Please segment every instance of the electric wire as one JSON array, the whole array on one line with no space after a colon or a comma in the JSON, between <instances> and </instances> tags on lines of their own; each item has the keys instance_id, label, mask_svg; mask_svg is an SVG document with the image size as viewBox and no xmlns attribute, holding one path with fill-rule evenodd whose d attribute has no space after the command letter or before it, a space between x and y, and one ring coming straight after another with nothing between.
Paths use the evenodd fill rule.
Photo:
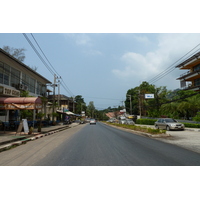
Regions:
<instances>
[{"instance_id":1,"label":"electric wire","mask_svg":"<svg viewBox=\"0 0 200 200\"><path fill-rule=\"evenodd\" d=\"M155 79L159 78L160 74L162 77L162 74L168 72L169 70L173 70L172 71L176 68L174 68L174 64L175 64L181 60L188 54L192 51L198 46L200 45L199 43L198 45L191 50L179 59L171 65L169 66L171 67L169 67L162 72L158 74L158 75L148 81L150 82L155 80L153 79ZM197 50L192 54L195 54L198 50L199 52L199 49ZM192 56L190 55L186 58L185 59L185 60L190 57Z\"/></svg>"},{"instance_id":2,"label":"electric wire","mask_svg":"<svg viewBox=\"0 0 200 200\"><path fill-rule=\"evenodd\" d=\"M54 74L54 73L44 60L40 54L29 39L25 33L23 33L24 36L28 42L35 52L40 59L46 67L50 72L53 76Z\"/></svg>"},{"instance_id":3,"label":"electric wire","mask_svg":"<svg viewBox=\"0 0 200 200\"><path fill-rule=\"evenodd\" d=\"M183 56L167 68L162 72L157 75L153 78L148 81L150 83L154 83L161 79L162 78L170 73L174 70L176 69L174 65L184 59L186 60L188 58L192 56L190 54L187 58L183 58L186 56L190 53L200 45L200 43L197 45ZM199 49L192 53L192 55L196 54L194 53L199 51Z\"/></svg>"},{"instance_id":4,"label":"electric wire","mask_svg":"<svg viewBox=\"0 0 200 200\"><path fill-rule=\"evenodd\" d=\"M155 83L156 82L162 78L170 73L176 69L174 66L173 67L169 69L169 70L165 72L161 75L159 75L161 76L156 78L156 79L151 81L151 83ZM190 55L186 58L184 59L186 60L200 50L199 48L198 50L191 55ZM175 64L175 63L174 62L174 64Z\"/></svg>"},{"instance_id":5,"label":"electric wire","mask_svg":"<svg viewBox=\"0 0 200 200\"><path fill-rule=\"evenodd\" d=\"M173 65L171 68L169 68L162 72L158 75L156 76L158 77L155 77L148 82L150 83L154 83L161 79L162 78L170 73L176 69ZM185 60L190 57L193 55L189 55L186 59L185 57ZM199 48L196 52L198 52L200 50ZM173 64L174 65L177 61ZM194 55L195 53L195 52L193 53ZM178 62L180 60L179 58Z\"/></svg>"},{"instance_id":6,"label":"electric wire","mask_svg":"<svg viewBox=\"0 0 200 200\"><path fill-rule=\"evenodd\" d=\"M71 91L67 86L63 79L62 78L52 65L45 54L44 53L39 44L31 32L31 35L33 38L35 42L45 58L52 68L52 70L44 60L33 44L24 32L23 34L24 36L30 45L38 56L43 63L53 76L56 74L56 75L60 77L60 78L63 82L63 84L61 84L63 87L67 92L68 93L72 96L74 96L74 95Z\"/></svg>"},{"instance_id":7,"label":"electric wire","mask_svg":"<svg viewBox=\"0 0 200 200\"><path fill-rule=\"evenodd\" d=\"M55 74L59 74L58 73L52 65L44 53L40 46L35 38L31 32L31 35L33 38L38 47L39 48L46 59L47 61L55 72Z\"/></svg>"}]
</instances>

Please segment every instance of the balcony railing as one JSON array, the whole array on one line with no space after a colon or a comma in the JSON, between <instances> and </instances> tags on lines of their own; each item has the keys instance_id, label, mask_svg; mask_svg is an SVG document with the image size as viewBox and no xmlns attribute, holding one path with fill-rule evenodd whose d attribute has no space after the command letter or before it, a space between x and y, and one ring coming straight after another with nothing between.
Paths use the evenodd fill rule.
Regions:
<instances>
[{"instance_id":1,"label":"balcony railing","mask_svg":"<svg viewBox=\"0 0 200 200\"><path fill-rule=\"evenodd\" d=\"M180 77L176 79L183 79L189 76L193 75L197 73L200 74L200 70L196 70L198 71L194 71L192 72L188 71L185 73L180 75Z\"/></svg>"}]
</instances>

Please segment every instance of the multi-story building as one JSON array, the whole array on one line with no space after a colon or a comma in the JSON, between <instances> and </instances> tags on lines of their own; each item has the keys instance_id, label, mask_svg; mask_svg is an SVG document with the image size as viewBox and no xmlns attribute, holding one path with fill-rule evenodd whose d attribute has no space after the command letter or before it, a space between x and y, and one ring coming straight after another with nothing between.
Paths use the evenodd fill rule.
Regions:
<instances>
[{"instance_id":1,"label":"multi-story building","mask_svg":"<svg viewBox=\"0 0 200 200\"><path fill-rule=\"evenodd\" d=\"M199 91L200 89L200 52L197 53L189 58L183 62L176 66L176 68L178 68L182 70L186 70L188 71L184 73L176 80L180 80L181 88L187 90Z\"/></svg>"},{"instance_id":2,"label":"multi-story building","mask_svg":"<svg viewBox=\"0 0 200 200\"><path fill-rule=\"evenodd\" d=\"M62 110L69 110L67 111L75 112L76 108L76 104L77 104L74 100L73 102L73 98L65 96L66 95L59 94L61 95L55 95L55 100L54 98L56 105L57 103L57 109ZM48 100L51 102L53 102L54 95L48 95Z\"/></svg>"},{"instance_id":3,"label":"multi-story building","mask_svg":"<svg viewBox=\"0 0 200 200\"><path fill-rule=\"evenodd\" d=\"M0 48L0 99L4 97L11 97L13 98L13 102L11 103L15 103L14 100L17 101L16 97L20 97L21 90L22 91L28 91L29 95L33 97L47 97L47 84L51 84L51 82L35 71L6 52ZM5 108L3 109L0 108L0 120L5 121L5 116L7 120L8 120L12 118L14 114L11 109L9 112L5 112Z\"/></svg>"}]
</instances>

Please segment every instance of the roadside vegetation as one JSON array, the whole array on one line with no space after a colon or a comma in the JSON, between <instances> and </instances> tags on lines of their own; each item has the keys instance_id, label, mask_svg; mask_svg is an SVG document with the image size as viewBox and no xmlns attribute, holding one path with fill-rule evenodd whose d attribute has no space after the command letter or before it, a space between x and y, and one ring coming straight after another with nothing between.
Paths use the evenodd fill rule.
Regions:
<instances>
[{"instance_id":1,"label":"roadside vegetation","mask_svg":"<svg viewBox=\"0 0 200 200\"><path fill-rule=\"evenodd\" d=\"M133 125L121 124L116 123L104 122L107 124L113 125L119 127L128 129L142 132L152 134L165 134L166 132L166 130L157 129L146 127Z\"/></svg>"},{"instance_id":2,"label":"roadside vegetation","mask_svg":"<svg viewBox=\"0 0 200 200\"><path fill-rule=\"evenodd\" d=\"M162 86L158 87L147 82L143 82L138 86L128 90L126 96L125 105L127 112L131 114L138 115L155 118L166 117L177 119L185 119L189 120L200 121L200 118L198 114L200 110L200 93L198 92L187 90L182 90L178 89L174 90L167 90L166 86ZM154 94L154 99L145 99L145 94ZM131 95L131 101L129 100Z\"/></svg>"}]
</instances>

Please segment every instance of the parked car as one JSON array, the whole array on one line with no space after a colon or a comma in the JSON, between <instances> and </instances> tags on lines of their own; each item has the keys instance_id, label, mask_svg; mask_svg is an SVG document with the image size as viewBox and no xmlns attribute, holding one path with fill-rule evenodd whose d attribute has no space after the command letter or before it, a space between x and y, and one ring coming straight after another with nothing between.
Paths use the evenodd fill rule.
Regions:
<instances>
[{"instance_id":1,"label":"parked car","mask_svg":"<svg viewBox=\"0 0 200 200\"><path fill-rule=\"evenodd\" d=\"M96 124L96 120L94 119L90 119L90 125L93 124L97 125Z\"/></svg>"},{"instance_id":2,"label":"parked car","mask_svg":"<svg viewBox=\"0 0 200 200\"><path fill-rule=\"evenodd\" d=\"M88 119L87 117L85 120L85 123L89 123L90 121L89 117Z\"/></svg>"},{"instance_id":3,"label":"parked car","mask_svg":"<svg viewBox=\"0 0 200 200\"><path fill-rule=\"evenodd\" d=\"M162 118L158 119L155 123L155 128L160 129L165 129L169 131L170 130L184 130L185 128L184 124L180 123L176 120L171 118Z\"/></svg>"},{"instance_id":4,"label":"parked car","mask_svg":"<svg viewBox=\"0 0 200 200\"><path fill-rule=\"evenodd\" d=\"M120 119L119 122L119 124L125 124L126 122L126 120L124 119Z\"/></svg>"},{"instance_id":5,"label":"parked car","mask_svg":"<svg viewBox=\"0 0 200 200\"><path fill-rule=\"evenodd\" d=\"M130 125L135 125L135 122L134 121L130 119L126 119L125 124Z\"/></svg>"}]
</instances>

